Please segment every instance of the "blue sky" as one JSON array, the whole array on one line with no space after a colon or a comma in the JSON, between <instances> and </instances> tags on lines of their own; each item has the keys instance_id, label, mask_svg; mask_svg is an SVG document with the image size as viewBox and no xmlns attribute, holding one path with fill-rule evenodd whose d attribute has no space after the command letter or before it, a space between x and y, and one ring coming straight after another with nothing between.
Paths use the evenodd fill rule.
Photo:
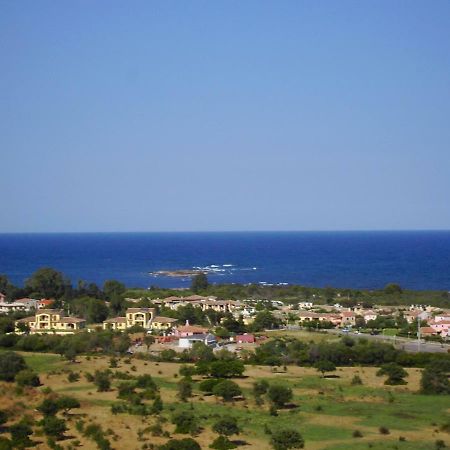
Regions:
<instances>
[{"instance_id":1,"label":"blue sky","mask_svg":"<svg viewBox=\"0 0 450 450\"><path fill-rule=\"evenodd\" d=\"M0 1L0 49L2 62L0 92L0 183L1 209L0 232L73 231L274 230L441 229L450 229L450 1L190 1Z\"/></svg>"}]
</instances>

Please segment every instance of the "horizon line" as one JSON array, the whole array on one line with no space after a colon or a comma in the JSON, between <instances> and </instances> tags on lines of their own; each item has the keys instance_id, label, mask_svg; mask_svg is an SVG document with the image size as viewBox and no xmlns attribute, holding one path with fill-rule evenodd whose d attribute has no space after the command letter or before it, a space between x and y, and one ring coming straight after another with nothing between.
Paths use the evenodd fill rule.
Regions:
<instances>
[{"instance_id":1,"label":"horizon line","mask_svg":"<svg viewBox=\"0 0 450 450\"><path fill-rule=\"evenodd\" d=\"M300 230L302 229L272 230L186 230L154 230L150 231L146 230L120 231L115 230L113 231L0 231L0 235L19 235L42 234L148 234L152 233L159 234L174 234L178 233L183 234L229 233L349 233L353 232L357 233L378 232L450 232L450 229L442 228L424 228L396 229L383 228L381 229L320 229L314 230L310 229Z\"/></svg>"}]
</instances>

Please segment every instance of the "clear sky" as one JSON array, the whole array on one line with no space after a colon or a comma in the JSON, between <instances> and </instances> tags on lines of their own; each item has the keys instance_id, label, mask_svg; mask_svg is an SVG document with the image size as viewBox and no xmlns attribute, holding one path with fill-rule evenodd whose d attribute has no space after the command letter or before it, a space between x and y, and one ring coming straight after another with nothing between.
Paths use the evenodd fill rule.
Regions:
<instances>
[{"instance_id":1,"label":"clear sky","mask_svg":"<svg viewBox=\"0 0 450 450\"><path fill-rule=\"evenodd\" d=\"M450 0L297 1L112 1L0 0L0 232L70 231L277 230L450 229Z\"/></svg>"}]
</instances>

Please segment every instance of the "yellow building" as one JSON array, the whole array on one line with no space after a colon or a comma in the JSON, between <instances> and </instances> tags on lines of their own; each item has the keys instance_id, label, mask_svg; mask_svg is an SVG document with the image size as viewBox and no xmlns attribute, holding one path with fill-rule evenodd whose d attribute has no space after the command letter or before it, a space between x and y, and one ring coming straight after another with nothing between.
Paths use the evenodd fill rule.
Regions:
<instances>
[{"instance_id":1,"label":"yellow building","mask_svg":"<svg viewBox=\"0 0 450 450\"><path fill-rule=\"evenodd\" d=\"M155 308L128 308L126 312L126 322L127 328L134 326L139 326L146 329L150 328L150 324L155 314Z\"/></svg>"},{"instance_id":2,"label":"yellow building","mask_svg":"<svg viewBox=\"0 0 450 450\"><path fill-rule=\"evenodd\" d=\"M160 316L156 316L153 320L150 325L150 329L158 331L163 331L172 328L177 321L177 319L166 317Z\"/></svg>"},{"instance_id":3,"label":"yellow building","mask_svg":"<svg viewBox=\"0 0 450 450\"><path fill-rule=\"evenodd\" d=\"M87 322L83 319L74 317L66 317L64 310L48 309L40 309L34 316L21 319L15 322L15 332L21 332L21 324L28 325L31 334L53 333L60 334L71 334L76 332L85 328Z\"/></svg>"},{"instance_id":4,"label":"yellow building","mask_svg":"<svg viewBox=\"0 0 450 450\"><path fill-rule=\"evenodd\" d=\"M172 318L159 316L155 316L155 308L128 308L125 317L118 317L109 319L103 322L103 329L109 329L119 331L123 331L134 326L138 326L148 330L164 331L171 328L177 320Z\"/></svg>"},{"instance_id":5,"label":"yellow building","mask_svg":"<svg viewBox=\"0 0 450 450\"><path fill-rule=\"evenodd\" d=\"M107 320L103 322L103 329L109 329L117 331L122 331L126 330L127 326L126 319L125 317L116 317Z\"/></svg>"}]
</instances>

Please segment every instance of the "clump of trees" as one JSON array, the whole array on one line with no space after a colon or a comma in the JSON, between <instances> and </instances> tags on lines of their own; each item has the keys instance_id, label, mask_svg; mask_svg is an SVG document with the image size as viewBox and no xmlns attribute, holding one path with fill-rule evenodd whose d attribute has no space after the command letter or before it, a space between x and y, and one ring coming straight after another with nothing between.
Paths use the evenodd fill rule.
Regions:
<instances>
[{"instance_id":1,"label":"clump of trees","mask_svg":"<svg viewBox=\"0 0 450 450\"><path fill-rule=\"evenodd\" d=\"M376 376L388 376L384 384L389 385L401 385L406 384L405 378L408 374L401 366L396 363L392 362L387 364L382 365L380 369L377 372Z\"/></svg>"},{"instance_id":2,"label":"clump of trees","mask_svg":"<svg viewBox=\"0 0 450 450\"><path fill-rule=\"evenodd\" d=\"M450 384L449 380L450 368L450 362L443 360L437 360L426 366L422 373L420 387L421 393L429 395L450 395Z\"/></svg>"},{"instance_id":3,"label":"clump of trees","mask_svg":"<svg viewBox=\"0 0 450 450\"><path fill-rule=\"evenodd\" d=\"M0 380L10 382L14 381L16 376L22 371L27 369L27 366L23 357L15 352L8 351L0 354Z\"/></svg>"}]
</instances>

